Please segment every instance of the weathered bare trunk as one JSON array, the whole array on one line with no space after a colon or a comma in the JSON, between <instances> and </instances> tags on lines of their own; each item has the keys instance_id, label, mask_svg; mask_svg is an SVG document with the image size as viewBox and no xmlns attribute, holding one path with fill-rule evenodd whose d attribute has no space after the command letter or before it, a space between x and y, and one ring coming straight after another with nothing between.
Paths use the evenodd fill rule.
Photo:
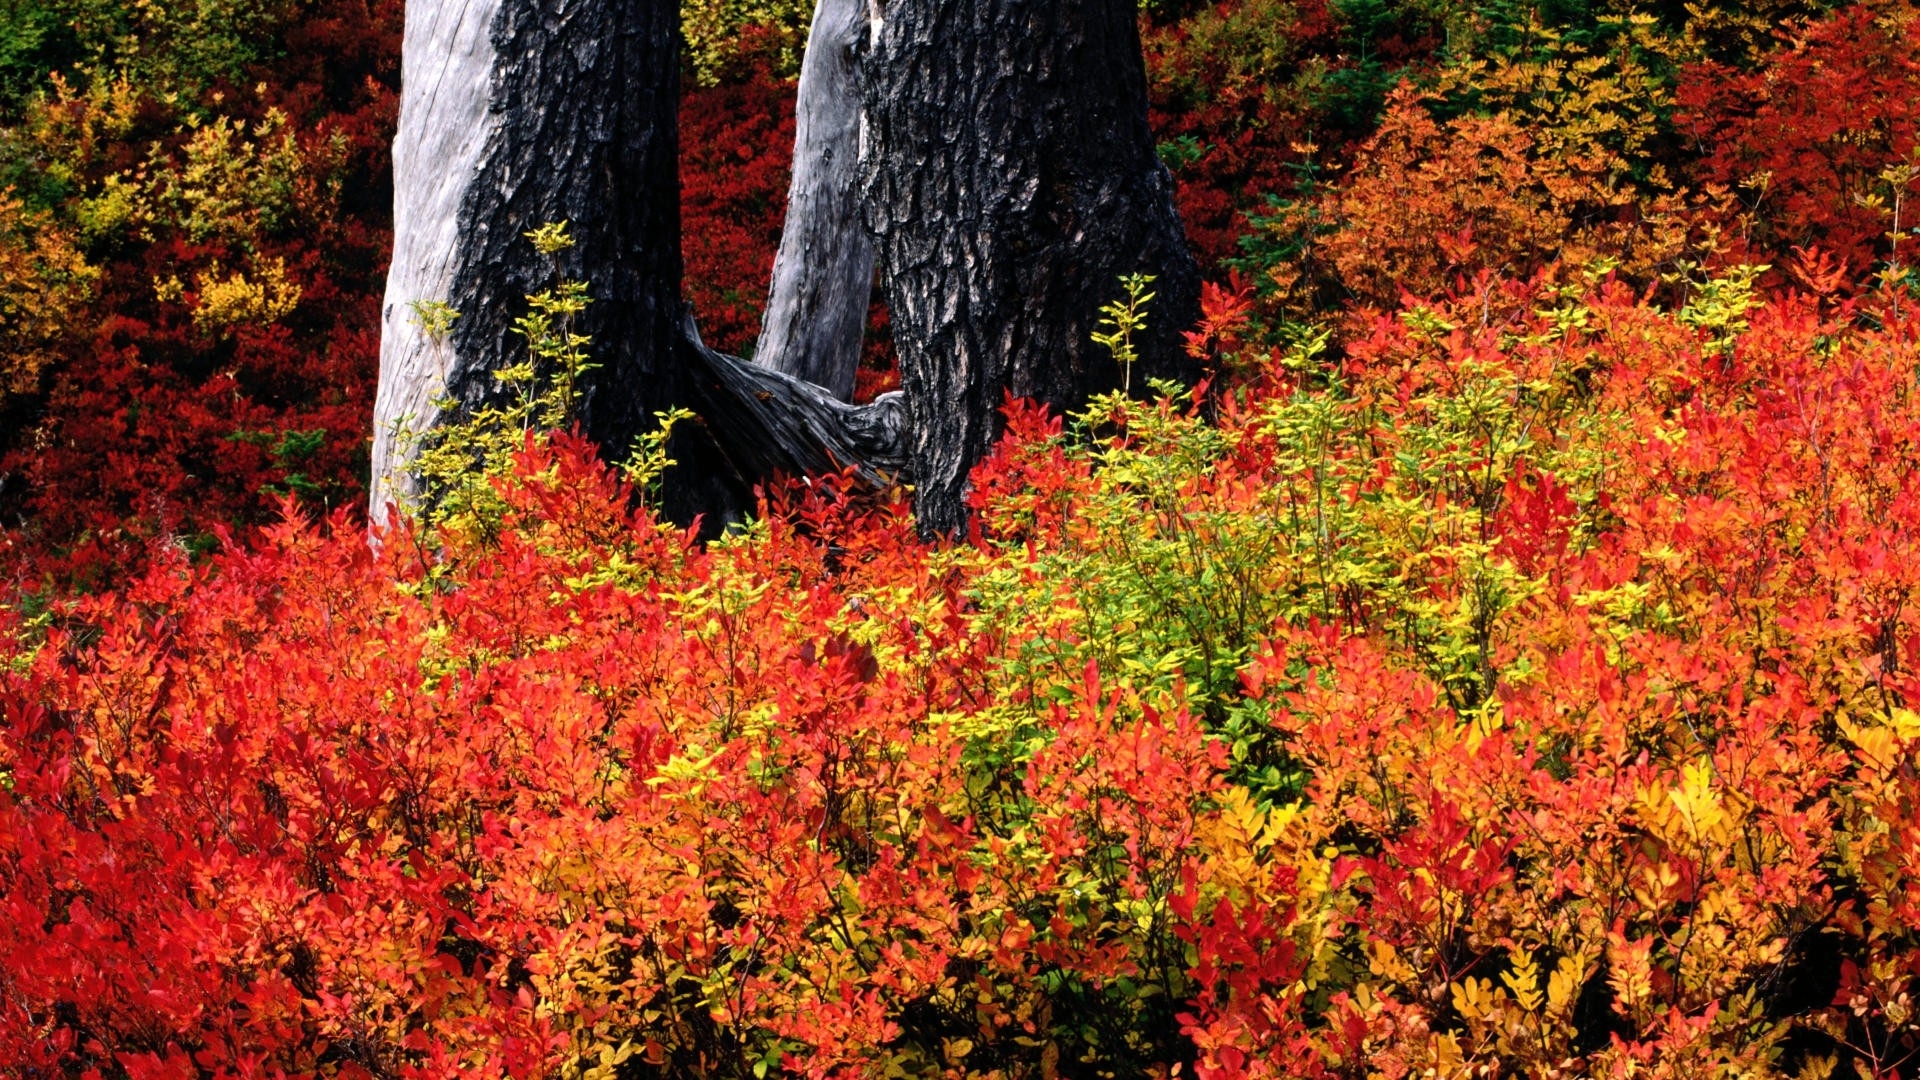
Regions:
<instances>
[{"instance_id":1,"label":"weathered bare trunk","mask_svg":"<svg viewBox=\"0 0 1920 1080\"><path fill-rule=\"evenodd\" d=\"M1104 349L1091 342L1101 305L1120 296L1119 276L1137 272L1157 275L1156 292L1132 384L1139 388L1150 376L1187 377L1194 373L1180 346L1180 332L1197 318L1199 278L1173 206L1171 179L1156 157L1146 112L1146 91L1134 0L891 0L872 52L863 62L868 198L907 399L917 515L924 531L948 534L964 525L966 476L997 435L1000 405L1007 391L1065 408L1120 384L1122 373Z\"/></svg>"},{"instance_id":2,"label":"weathered bare trunk","mask_svg":"<svg viewBox=\"0 0 1920 1080\"><path fill-rule=\"evenodd\" d=\"M525 344L509 327L526 309L526 295L552 285L554 270L524 237L527 230L566 221L577 243L559 256L561 274L585 282L594 301L579 321L598 367L585 382L580 419L586 431L616 458L654 423L653 413L685 399L678 364L681 277L677 158L677 6L659 0L416 0L408 5L400 128L395 143L396 241L386 300L381 381L376 408L375 511L404 486L409 448L392 434L397 421L417 432L446 419L432 403L444 395L462 411L478 407L499 391L492 374L523 354ZM445 303L459 315L444 341L430 341L417 324L416 303Z\"/></svg>"},{"instance_id":3,"label":"weathered bare trunk","mask_svg":"<svg viewBox=\"0 0 1920 1080\"><path fill-rule=\"evenodd\" d=\"M375 447L375 514L404 482L408 451L395 426L420 432L443 420L433 403L444 395L458 412L475 409L497 391L492 374L521 354L510 324L553 273L523 234L547 222L568 221L578 245L562 254L561 274L587 283L594 302L580 322L598 366L583 388L585 430L617 460L668 406L692 406L700 420L675 436L665 511L678 521L704 514L710 528L750 511L753 484L769 477L852 467L872 483L912 479L923 529L950 533L965 521L965 476L996 434L999 404L1007 391L1066 407L1119 382L1121 372L1088 338L1124 272L1156 273L1158 293L1135 377L1187 374L1177 334L1196 314L1198 282L1146 124L1144 79L1131 0L895 0L867 59L860 108L843 89L863 27L859 7L826 0L819 15L796 179L796 212L784 241L760 368L707 350L682 316L676 155L676 10L663 0L410 0L396 169L396 246L388 293ZM854 224L859 206L878 238L901 354L906 395L858 408L848 405L873 256ZM430 340L412 318L418 301L444 303L460 315L443 341ZM860 186L846 183L847 160L862 138L861 107L867 125Z\"/></svg>"},{"instance_id":4,"label":"weathered bare trunk","mask_svg":"<svg viewBox=\"0 0 1920 1080\"><path fill-rule=\"evenodd\" d=\"M851 399L873 279L873 249L860 208L859 150L861 109L857 70L867 31L865 0L818 0L797 92L794 166L785 221L760 335L752 357L756 363L823 387L841 400Z\"/></svg>"},{"instance_id":5,"label":"weathered bare trunk","mask_svg":"<svg viewBox=\"0 0 1920 1080\"><path fill-rule=\"evenodd\" d=\"M691 374L689 404L714 434L729 475L742 485L772 476L800 477L851 470L870 487L884 487L906 479L906 406L901 392L885 393L868 405L848 405L818 385L705 348L689 319L685 334L686 368Z\"/></svg>"},{"instance_id":6,"label":"weathered bare trunk","mask_svg":"<svg viewBox=\"0 0 1920 1080\"><path fill-rule=\"evenodd\" d=\"M576 244L559 255L559 275L586 282L593 301L578 322L596 367L584 380L579 420L610 460L620 460L665 408L689 405L701 415L675 435L663 510L678 522L703 516L710 532L752 510L753 485L770 477L854 467L872 483L888 483L901 472L898 398L857 410L817 387L706 350L682 310L677 158L678 8L665 0L410 0L403 58L402 116L395 145L396 239L387 292L375 434L373 510L378 521L390 500L409 493L413 435L478 408L499 392L493 373L523 358L526 344L510 327L527 308L525 296L552 285L556 270L524 235L543 224L566 221ZM459 316L440 340L428 337L416 312L421 304L444 305Z\"/></svg>"},{"instance_id":7,"label":"weathered bare trunk","mask_svg":"<svg viewBox=\"0 0 1920 1080\"><path fill-rule=\"evenodd\" d=\"M459 209L479 169L489 134L501 118L488 112L485 89L496 61L488 33L502 0L473 0L465 4L415 2L407 4L402 61L403 81L398 132L392 149L395 196L394 244L384 303L379 383L376 398L371 479L371 511L378 521L389 503L415 493L407 468L414 438L439 419L434 403L443 393L453 360L447 343L433 341L416 318L413 305L447 303L461 247Z\"/></svg>"}]
</instances>

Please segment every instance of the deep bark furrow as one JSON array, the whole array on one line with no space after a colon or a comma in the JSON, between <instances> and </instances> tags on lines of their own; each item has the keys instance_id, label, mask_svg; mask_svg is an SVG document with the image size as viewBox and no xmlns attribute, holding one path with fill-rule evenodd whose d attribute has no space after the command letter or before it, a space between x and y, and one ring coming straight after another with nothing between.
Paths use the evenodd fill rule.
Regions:
<instances>
[{"instance_id":1,"label":"deep bark furrow","mask_svg":"<svg viewBox=\"0 0 1920 1080\"><path fill-rule=\"evenodd\" d=\"M998 407L1007 392L1066 408L1121 382L1121 369L1091 340L1101 305L1118 298L1123 273L1154 273L1156 293L1133 381L1192 375L1177 332L1197 316L1199 278L1173 207L1171 179L1154 154L1133 5L1127 0L893 0L863 76L868 123L868 206L878 243L909 410L917 514L928 531L948 533L965 522L965 477L998 432Z\"/></svg>"}]
</instances>

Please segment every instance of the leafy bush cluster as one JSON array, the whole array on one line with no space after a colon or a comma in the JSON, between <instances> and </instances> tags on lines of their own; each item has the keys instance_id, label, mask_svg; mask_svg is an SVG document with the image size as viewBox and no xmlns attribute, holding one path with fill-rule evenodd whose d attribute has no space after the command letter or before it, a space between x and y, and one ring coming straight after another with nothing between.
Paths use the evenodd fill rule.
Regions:
<instances>
[{"instance_id":1,"label":"leafy bush cluster","mask_svg":"<svg viewBox=\"0 0 1920 1080\"><path fill-rule=\"evenodd\" d=\"M159 538L205 551L217 526L270 521L277 496L292 490L319 507L361 500L391 199L385 151L394 115L401 3L340 2L13 0L0 4L0 317L0 511L9 576L28 584L102 581Z\"/></svg>"},{"instance_id":2,"label":"leafy bush cluster","mask_svg":"<svg viewBox=\"0 0 1920 1080\"><path fill-rule=\"evenodd\" d=\"M1755 298L1751 274L1706 283L1677 311L1654 308L1613 279L1501 284L1374 318L1336 360L1316 335L1279 350L1246 341L1250 297L1215 289L1190 346L1222 371L1212 390L1145 403L1103 399L1068 423L1010 402L1009 436L974 476L974 533L961 543L922 544L900 500L859 496L831 476L775 494L756 525L704 548L634 506L622 480L570 437L529 433L512 471L494 477L498 529L387 533L374 547L350 518L286 522L195 564L176 551L126 589L11 615L12 660L0 679L0 1055L27 1075L1108 1076L1900 1076L1919 1059L1920 904L1914 591L1920 558L1920 338L1883 306Z\"/></svg>"},{"instance_id":3,"label":"leafy bush cluster","mask_svg":"<svg viewBox=\"0 0 1920 1080\"><path fill-rule=\"evenodd\" d=\"M1393 310L1405 296L1429 297L1479 273L1524 277L1549 266L1578 267L1604 257L1636 285L1660 286L1703 267L1770 264L1772 283L1855 289L1885 274L1908 282L1916 171L1914 114L1920 23L1906 0L1875 0L1842 8L1774 3L1687 5L1647 11L1626 3L1478 4L1468 9L1354 0L1290 4L1251 0L1202 12L1148 32L1164 153L1180 185L1183 214L1201 249L1254 275L1270 317L1301 319L1340 309Z\"/></svg>"},{"instance_id":4,"label":"leafy bush cluster","mask_svg":"<svg viewBox=\"0 0 1920 1080\"><path fill-rule=\"evenodd\" d=\"M1487 272L1508 277L1611 258L1625 277L1676 302L1700 268L1769 264L1767 283L1845 292L1912 266L1913 97L1920 92L1916 22L1906 0L1879 0L1831 11L1815 0L1761 0L1641 10L1607 0L1458 7L1405 0L1182 0L1143 5L1142 29L1156 125L1189 235L1208 267L1230 262L1258 286L1263 321L1313 320L1357 305L1381 312ZM271 521L275 499L293 491L315 510L360 503L390 207L384 149L394 121L399 2L6 0L0 7L0 513L7 531L9 575L24 586L109 580L158 537L204 552L219 528ZM798 6L730 2L688 5L684 175L688 294L711 342L737 352L750 350L780 225L790 155L792 82L808 13ZM885 309L875 304L861 396L894 386Z\"/></svg>"}]
</instances>

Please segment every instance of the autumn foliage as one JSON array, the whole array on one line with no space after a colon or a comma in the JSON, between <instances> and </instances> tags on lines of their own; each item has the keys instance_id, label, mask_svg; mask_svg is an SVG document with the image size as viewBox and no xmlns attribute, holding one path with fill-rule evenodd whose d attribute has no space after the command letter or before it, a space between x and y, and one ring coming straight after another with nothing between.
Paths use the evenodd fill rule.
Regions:
<instances>
[{"instance_id":1,"label":"autumn foliage","mask_svg":"<svg viewBox=\"0 0 1920 1080\"><path fill-rule=\"evenodd\" d=\"M1227 369L1209 404L1101 402L1071 425L1010 404L1011 435L975 476L976 530L964 544L924 546L899 501L868 501L830 479L775 496L755 528L704 550L630 505L619 481L570 438L535 439L500 490L497 535L392 533L371 548L353 523L292 519L199 564L167 559L123 592L61 603L14 627L0 767L0 1056L25 1075L994 1075L1393 1076L1480 1068L1563 1075L1906 1075L1920 1044L1910 1004L1920 960L1913 600L1920 468L1911 324L1859 329L1860 311L1709 289L1668 313L1601 279L1582 289L1516 284L1379 318L1343 359L1248 346L1235 297L1219 290L1193 346Z\"/></svg>"},{"instance_id":2,"label":"autumn foliage","mask_svg":"<svg viewBox=\"0 0 1920 1080\"><path fill-rule=\"evenodd\" d=\"M494 432L462 511L372 537L357 514L385 232L381 147L391 124L399 4L68 4L19 3L0 17L56 53L66 31L137 26L125 49L41 82L0 42L0 124L0 1058L4 1078L479 1077L1726 1077L1903 1080L1920 1074L1920 278L1918 18L1895 0L1829 10L1770 0L1644 14L1601 4L1455 10L1368 0L1147 4L1141 19L1157 128L1190 232L1216 276L1187 345L1209 378L1060 415L1008 400L1004 438L973 474L969 533L932 545L915 532L907 497L827 475L768 486L757 520L707 544L653 516L646 487L659 461L607 463L567 431ZM789 165L796 4L690 4L683 182L688 297L710 341L745 351L755 336ZM874 335L862 392L890 385L884 335Z\"/></svg>"}]
</instances>

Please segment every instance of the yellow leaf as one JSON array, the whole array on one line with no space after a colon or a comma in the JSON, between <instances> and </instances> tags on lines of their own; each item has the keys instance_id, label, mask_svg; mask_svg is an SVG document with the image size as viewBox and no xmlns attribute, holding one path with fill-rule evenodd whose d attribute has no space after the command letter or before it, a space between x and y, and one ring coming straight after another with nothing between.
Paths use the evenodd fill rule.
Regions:
<instances>
[{"instance_id":1,"label":"yellow leaf","mask_svg":"<svg viewBox=\"0 0 1920 1080\"><path fill-rule=\"evenodd\" d=\"M1502 974L1502 980L1514 994L1516 1000L1522 1007L1530 1012L1538 1011L1542 1000L1538 985L1539 969L1530 951L1516 948L1512 957L1510 970Z\"/></svg>"},{"instance_id":2,"label":"yellow leaf","mask_svg":"<svg viewBox=\"0 0 1920 1080\"><path fill-rule=\"evenodd\" d=\"M1570 1013L1583 983L1581 965L1574 956L1562 956L1549 978L1547 999L1549 1014L1558 1017L1565 1016Z\"/></svg>"},{"instance_id":3,"label":"yellow leaf","mask_svg":"<svg viewBox=\"0 0 1920 1080\"><path fill-rule=\"evenodd\" d=\"M1499 1003L1504 994L1488 980L1470 977L1452 986L1452 1000L1457 1011L1468 1020L1484 1019L1497 1012Z\"/></svg>"},{"instance_id":4,"label":"yellow leaf","mask_svg":"<svg viewBox=\"0 0 1920 1080\"><path fill-rule=\"evenodd\" d=\"M1725 819L1726 815L1712 789L1712 769L1707 762L1698 762L1684 767L1682 786L1668 792L1668 797L1678 811L1690 835L1697 841L1707 838Z\"/></svg>"},{"instance_id":5,"label":"yellow leaf","mask_svg":"<svg viewBox=\"0 0 1920 1080\"><path fill-rule=\"evenodd\" d=\"M1396 950L1390 943L1376 939L1369 943L1370 958L1369 969L1373 974L1403 984L1409 984L1414 981L1416 974L1410 966L1400 957Z\"/></svg>"}]
</instances>

